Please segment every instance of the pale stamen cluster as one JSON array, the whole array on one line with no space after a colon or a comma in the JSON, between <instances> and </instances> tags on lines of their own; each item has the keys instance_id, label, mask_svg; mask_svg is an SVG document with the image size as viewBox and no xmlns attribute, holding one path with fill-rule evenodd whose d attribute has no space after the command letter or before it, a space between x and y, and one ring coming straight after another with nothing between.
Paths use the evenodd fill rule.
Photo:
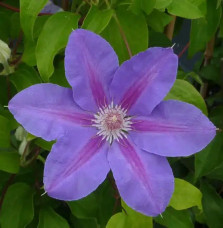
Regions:
<instances>
[{"instance_id":1,"label":"pale stamen cluster","mask_svg":"<svg viewBox=\"0 0 223 228\"><path fill-rule=\"evenodd\" d=\"M96 127L98 130L97 135L102 136L102 139L108 141L111 145L114 139L115 140L119 141L119 139L123 139L123 137L127 138L128 131L132 130L131 129L131 123L132 125L131 118L133 117L127 116L127 110L123 108L119 105L114 105L112 101L110 105L99 108L99 110L94 116L95 118L91 121L93 122L92 126Z\"/></svg>"}]
</instances>

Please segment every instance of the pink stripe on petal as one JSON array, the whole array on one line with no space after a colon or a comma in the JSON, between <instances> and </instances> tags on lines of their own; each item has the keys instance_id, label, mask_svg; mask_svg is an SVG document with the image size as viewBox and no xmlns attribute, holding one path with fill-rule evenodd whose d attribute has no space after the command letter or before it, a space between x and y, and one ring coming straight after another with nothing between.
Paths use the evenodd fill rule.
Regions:
<instances>
[{"instance_id":1,"label":"pink stripe on petal","mask_svg":"<svg viewBox=\"0 0 223 228\"><path fill-rule=\"evenodd\" d=\"M105 141L102 141L102 137L100 136L95 136L91 138L87 143L80 151L78 155L73 158L73 162L70 167L67 167L67 168L62 175L62 177L66 178L81 167L92 158L95 154L99 152L102 146L104 145Z\"/></svg>"},{"instance_id":2,"label":"pink stripe on petal","mask_svg":"<svg viewBox=\"0 0 223 228\"><path fill-rule=\"evenodd\" d=\"M131 124L132 130L140 132L162 133L165 132L173 133L180 132L203 132L207 131L207 132L214 129L213 127L205 127L187 126L182 125L184 124L167 123L161 122L163 121L146 120L140 119L142 120L132 120L132 126Z\"/></svg>"},{"instance_id":3,"label":"pink stripe on petal","mask_svg":"<svg viewBox=\"0 0 223 228\"><path fill-rule=\"evenodd\" d=\"M120 103L121 106L126 109L131 109L132 106L136 103L139 98L143 93L147 87L151 84L156 75L155 72L151 71L148 71L143 77L137 81L133 83L132 84L129 88L125 93Z\"/></svg>"},{"instance_id":4,"label":"pink stripe on petal","mask_svg":"<svg viewBox=\"0 0 223 228\"><path fill-rule=\"evenodd\" d=\"M134 56L129 60L123 63L115 73L114 77L110 86L110 95L113 99L114 103L122 105L123 108L128 109L129 115L140 115L144 116L150 114L154 108L166 95L172 86L175 80L177 71L177 67L178 59L171 48L159 48L155 47L149 49Z\"/></svg>"},{"instance_id":5,"label":"pink stripe on petal","mask_svg":"<svg viewBox=\"0 0 223 228\"><path fill-rule=\"evenodd\" d=\"M82 29L77 29L71 33L68 42L65 52L65 70L67 79L70 84L73 88L74 93L73 94L75 102L82 108L85 110L96 112L99 109L97 108L105 105L109 103L110 96L109 95L109 86L114 74L118 67L118 59L114 51L108 42L98 35L92 32Z\"/></svg>"},{"instance_id":6,"label":"pink stripe on petal","mask_svg":"<svg viewBox=\"0 0 223 228\"><path fill-rule=\"evenodd\" d=\"M199 109L194 106L190 104L178 101L172 100L162 101L153 111L148 117L135 117L132 121L132 131L130 132L130 136L135 143L141 148L149 152L163 156L188 156L194 153L198 152L208 145L208 144L214 137L216 133L216 128L203 113Z\"/></svg>"},{"instance_id":7,"label":"pink stripe on petal","mask_svg":"<svg viewBox=\"0 0 223 228\"><path fill-rule=\"evenodd\" d=\"M60 139L54 144L50 153L47 158L44 169L44 187L48 195L55 198L63 200L75 200L84 197L96 189L97 187L105 178L110 169L107 160L107 155L108 145L103 142L99 136L96 136L96 130L92 128L80 128L68 133L64 137Z\"/></svg>"},{"instance_id":8,"label":"pink stripe on petal","mask_svg":"<svg viewBox=\"0 0 223 228\"><path fill-rule=\"evenodd\" d=\"M145 187L147 189L148 189L153 199L154 197L155 199L154 194L150 185L150 181L149 177L150 175L146 169L140 158L136 152L135 149L127 139L123 139L121 140L120 141L119 146L122 153L125 158L129 163L134 171L136 175ZM161 211L161 210L158 204L157 205L155 201L155 205L154 206L156 207L157 211Z\"/></svg>"},{"instance_id":9,"label":"pink stripe on petal","mask_svg":"<svg viewBox=\"0 0 223 228\"><path fill-rule=\"evenodd\" d=\"M100 151L103 146L105 142L106 141L103 141L101 136L96 136L97 135L94 136L88 140L86 144L76 152L73 154L74 156L70 158L69 164L59 176L55 176L55 180L51 182L51 183L46 190L50 192L53 189L57 187L57 185L61 184L62 181L68 178L74 173L78 171L80 169L88 162Z\"/></svg>"},{"instance_id":10,"label":"pink stripe on petal","mask_svg":"<svg viewBox=\"0 0 223 228\"><path fill-rule=\"evenodd\" d=\"M123 200L131 207L135 210L140 212L148 216L156 216L164 211L169 202L171 196L173 191L174 184L174 180L171 168L170 167L166 158L156 155L149 153L139 149L136 145L127 139L123 139L119 143L115 142L112 145L108 154L108 160L117 186L120 194Z\"/></svg>"},{"instance_id":11,"label":"pink stripe on petal","mask_svg":"<svg viewBox=\"0 0 223 228\"><path fill-rule=\"evenodd\" d=\"M25 89L14 96L10 101L8 106L10 111L14 116L17 121L29 132L34 135L41 137L48 141L60 138L69 131L77 127L83 126L91 126L91 120L94 118L91 114L80 109L74 101L73 98L73 94L72 90L68 88L64 88L54 84L46 83L41 84L37 84Z\"/></svg>"},{"instance_id":12,"label":"pink stripe on petal","mask_svg":"<svg viewBox=\"0 0 223 228\"><path fill-rule=\"evenodd\" d=\"M91 63L85 58L85 63L87 67L89 80L91 91L94 98L94 100L98 107L100 107L106 105L107 105L107 95L106 95L103 87L101 83L98 79L98 76L95 75L100 75L98 71L97 73L95 66L93 67ZM85 52L85 56L87 55Z\"/></svg>"},{"instance_id":13,"label":"pink stripe on petal","mask_svg":"<svg viewBox=\"0 0 223 228\"><path fill-rule=\"evenodd\" d=\"M92 120L94 117L93 115L89 114L73 112L72 110L58 109L58 110L54 107L53 109L43 108L38 108L30 106L25 106L27 105L22 106L16 105L11 105L10 108L13 109L15 108L20 110L20 112L32 112L36 114L29 114L32 115L38 115L38 113L42 115L47 115L51 116L51 117L59 120L63 120L71 123L90 126L92 124Z\"/></svg>"}]
</instances>

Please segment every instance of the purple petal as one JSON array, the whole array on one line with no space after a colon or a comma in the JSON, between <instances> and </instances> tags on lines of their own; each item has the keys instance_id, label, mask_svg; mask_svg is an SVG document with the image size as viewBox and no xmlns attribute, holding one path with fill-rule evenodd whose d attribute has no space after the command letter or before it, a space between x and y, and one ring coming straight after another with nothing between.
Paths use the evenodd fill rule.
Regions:
<instances>
[{"instance_id":1,"label":"purple petal","mask_svg":"<svg viewBox=\"0 0 223 228\"><path fill-rule=\"evenodd\" d=\"M130 142L126 139L120 141L120 143L113 143L111 148L108 154L109 163L111 168L119 191L121 196L126 203L135 210L149 216L155 216L163 212L168 204L174 189L174 178L170 167L166 159L166 158L156 155L145 152L136 147L133 143Z\"/></svg>"},{"instance_id":2,"label":"purple petal","mask_svg":"<svg viewBox=\"0 0 223 228\"><path fill-rule=\"evenodd\" d=\"M147 151L163 156L188 156L199 151L208 145L209 143L214 137L216 133L216 128L202 112L197 108L193 105L178 101L168 100L160 103L154 110L150 116L146 117L138 117L133 120L133 131L131 131L131 136L134 142L141 148Z\"/></svg>"},{"instance_id":3,"label":"purple petal","mask_svg":"<svg viewBox=\"0 0 223 228\"><path fill-rule=\"evenodd\" d=\"M89 114L83 111L77 106L73 100L73 94L71 89L61 87L57 85L53 84L38 84L30 87L22 91L12 98L9 104L9 109L19 123L23 125L26 130L34 135L41 137L49 141L61 137L66 133L74 128L78 126L89 126L91 123L92 115Z\"/></svg>"},{"instance_id":4,"label":"purple petal","mask_svg":"<svg viewBox=\"0 0 223 228\"><path fill-rule=\"evenodd\" d=\"M77 29L71 33L65 53L65 66L66 76L68 81L73 88L74 94L74 99L83 109L88 110L94 111L98 110L98 107L106 104L109 102L109 98L108 87L118 66L118 60L116 55L110 44L98 35L86 30L81 29Z\"/></svg>"},{"instance_id":5,"label":"purple petal","mask_svg":"<svg viewBox=\"0 0 223 228\"><path fill-rule=\"evenodd\" d=\"M80 130L76 131L57 141L47 158L44 171L44 188L49 196L62 200L76 200L86 196L96 189L104 180L110 169L106 158L108 146L106 143L102 142L100 137L95 136L96 130L92 128L87 129L83 128Z\"/></svg>"},{"instance_id":6,"label":"purple petal","mask_svg":"<svg viewBox=\"0 0 223 228\"><path fill-rule=\"evenodd\" d=\"M42 13L51 13L51 14L61 11L62 11L64 10L60 7L56 5L51 1L49 0L47 4L45 6L41 12Z\"/></svg>"},{"instance_id":7,"label":"purple petal","mask_svg":"<svg viewBox=\"0 0 223 228\"><path fill-rule=\"evenodd\" d=\"M153 109L166 95L172 86L176 78L178 59L171 48L151 48L146 51L141 53L140 53L132 58L128 61L124 62L116 72L110 88L110 94L112 98L116 104L121 104L123 108L129 109L131 115L146 115L150 114Z\"/></svg>"}]
</instances>

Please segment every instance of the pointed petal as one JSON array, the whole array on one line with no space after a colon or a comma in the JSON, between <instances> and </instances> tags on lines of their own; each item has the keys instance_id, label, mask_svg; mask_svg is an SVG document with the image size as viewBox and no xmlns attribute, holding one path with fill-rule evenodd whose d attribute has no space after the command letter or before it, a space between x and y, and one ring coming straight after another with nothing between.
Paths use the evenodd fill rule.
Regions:
<instances>
[{"instance_id":1,"label":"pointed petal","mask_svg":"<svg viewBox=\"0 0 223 228\"><path fill-rule=\"evenodd\" d=\"M109 162L111 168L119 191L121 196L126 203L135 210L149 216L155 216L163 212L167 206L173 192L174 186L174 178L170 167L166 159L166 158L156 155L145 152L139 149L132 143L126 139L120 141L120 144L114 142L108 154L108 158Z\"/></svg>"},{"instance_id":2,"label":"pointed petal","mask_svg":"<svg viewBox=\"0 0 223 228\"><path fill-rule=\"evenodd\" d=\"M57 85L47 83L49 84L40 84L34 85L22 91L16 95L10 100L9 105L9 109L19 123L22 124L25 129L32 134L43 138L48 141L53 140L62 136L67 132L76 127L76 126L89 125L91 124L92 115L89 114L83 111L77 106L73 100L73 94L71 89L61 87Z\"/></svg>"},{"instance_id":3,"label":"pointed petal","mask_svg":"<svg viewBox=\"0 0 223 228\"><path fill-rule=\"evenodd\" d=\"M209 143L214 137L216 133L216 128L202 112L197 108L193 105L178 101L172 100L168 100L160 103L154 110L150 116L146 117L139 117L134 119L132 127L131 136L132 140L141 148L147 151L163 156L188 156L194 153L198 152L208 145Z\"/></svg>"},{"instance_id":4,"label":"pointed petal","mask_svg":"<svg viewBox=\"0 0 223 228\"><path fill-rule=\"evenodd\" d=\"M146 115L150 114L153 109L166 95L172 86L176 78L178 59L171 48L151 48L146 51L141 53L140 53L132 58L128 61L124 62L116 72L110 88L110 94L115 103L121 104L123 108L129 109L130 110L129 114L134 115Z\"/></svg>"},{"instance_id":5,"label":"pointed petal","mask_svg":"<svg viewBox=\"0 0 223 228\"><path fill-rule=\"evenodd\" d=\"M89 31L81 29L77 29L71 33L65 53L65 66L66 76L68 81L73 88L74 94L74 99L77 104L81 107L86 110L96 111L98 107L104 105L109 102L108 87L118 66L118 60L116 55L110 44L101 37Z\"/></svg>"},{"instance_id":6,"label":"pointed petal","mask_svg":"<svg viewBox=\"0 0 223 228\"><path fill-rule=\"evenodd\" d=\"M110 169L107 160L107 147L108 145L101 141L101 137L96 137L95 129L91 129L87 130L83 128L81 130L74 132L59 140L54 145L46 160L44 172L44 187L48 195L57 199L70 201L71 200L76 200L86 196L96 189L104 180Z\"/></svg>"}]
</instances>

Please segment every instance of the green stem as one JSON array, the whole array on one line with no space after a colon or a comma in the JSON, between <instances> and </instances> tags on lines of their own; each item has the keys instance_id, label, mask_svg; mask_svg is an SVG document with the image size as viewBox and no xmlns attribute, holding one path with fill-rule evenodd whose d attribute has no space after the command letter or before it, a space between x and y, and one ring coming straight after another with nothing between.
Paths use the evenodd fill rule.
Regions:
<instances>
[{"instance_id":1,"label":"green stem","mask_svg":"<svg viewBox=\"0 0 223 228\"><path fill-rule=\"evenodd\" d=\"M37 158L37 160L40 160L44 165L45 163L45 159L40 155L38 155Z\"/></svg>"},{"instance_id":2,"label":"green stem","mask_svg":"<svg viewBox=\"0 0 223 228\"><path fill-rule=\"evenodd\" d=\"M105 0L105 2L109 10L111 7L109 3L108 0Z\"/></svg>"},{"instance_id":3,"label":"green stem","mask_svg":"<svg viewBox=\"0 0 223 228\"><path fill-rule=\"evenodd\" d=\"M76 12L76 0L73 0L71 6L71 12Z\"/></svg>"},{"instance_id":4,"label":"green stem","mask_svg":"<svg viewBox=\"0 0 223 228\"><path fill-rule=\"evenodd\" d=\"M211 60L213 56L215 41L215 36L207 43L206 48L204 55L205 56L203 65L204 67L210 64ZM208 83L207 82L203 83L203 84L200 89L200 93L203 98L206 98L208 90Z\"/></svg>"},{"instance_id":5,"label":"green stem","mask_svg":"<svg viewBox=\"0 0 223 228\"><path fill-rule=\"evenodd\" d=\"M62 0L62 9L63 7L64 11L67 11L69 7L69 1L67 0Z\"/></svg>"},{"instance_id":6,"label":"green stem","mask_svg":"<svg viewBox=\"0 0 223 228\"><path fill-rule=\"evenodd\" d=\"M123 29L122 28L120 23L115 13L113 16L117 24L121 35L126 47L128 53L130 58L132 57L132 53L128 42L125 34Z\"/></svg>"},{"instance_id":7,"label":"green stem","mask_svg":"<svg viewBox=\"0 0 223 228\"><path fill-rule=\"evenodd\" d=\"M81 9L86 3L84 0L77 8L76 11L77 15Z\"/></svg>"}]
</instances>

